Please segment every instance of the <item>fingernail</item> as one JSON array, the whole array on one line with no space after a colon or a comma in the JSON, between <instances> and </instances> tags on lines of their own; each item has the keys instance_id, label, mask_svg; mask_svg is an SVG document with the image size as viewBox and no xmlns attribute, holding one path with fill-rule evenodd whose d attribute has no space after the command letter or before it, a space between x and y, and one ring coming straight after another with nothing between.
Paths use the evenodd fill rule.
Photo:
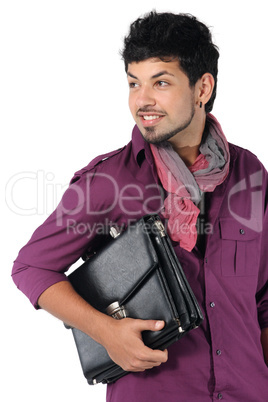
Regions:
<instances>
[{"instance_id":1,"label":"fingernail","mask_svg":"<svg viewBox=\"0 0 268 402\"><path fill-rule=\"evenodd\" d=\"M163 323L165 322L162 321L157 321L155 325L157 330L158 329L159 329L163 327Z\"/></svg>"}]
</instances>

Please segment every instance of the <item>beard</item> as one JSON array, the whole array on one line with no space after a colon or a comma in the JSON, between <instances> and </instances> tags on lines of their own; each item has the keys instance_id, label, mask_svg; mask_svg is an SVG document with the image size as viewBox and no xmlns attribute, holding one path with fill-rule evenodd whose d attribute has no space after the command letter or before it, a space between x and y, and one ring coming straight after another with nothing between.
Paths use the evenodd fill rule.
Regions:
<instances>
[{"instance_id":1,"label":"beard","mask_svg":"<svg viewBox=\"0 0 268 402\"><path fill-rule=\"evenodd\" d=\"M142 127L145 131L145 133L141 133L145 141L152 144L160 144L165 142L180 132L181 132L187 128L191 123L195 114L195 109L194 102L192 102L191 107L191 109L188 118L185 118L185 121L183 122L175 128L169 131L157 132L157 127Z\"/></svg>"}]
</instances>

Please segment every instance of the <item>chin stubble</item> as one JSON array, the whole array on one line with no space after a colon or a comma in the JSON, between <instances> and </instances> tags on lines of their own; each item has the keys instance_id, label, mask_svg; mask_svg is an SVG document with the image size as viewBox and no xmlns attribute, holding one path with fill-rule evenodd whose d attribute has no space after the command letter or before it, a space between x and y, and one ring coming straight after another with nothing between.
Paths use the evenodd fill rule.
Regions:
<instances>
[{"instance_id":1,"label":"chin stubble","mask_svg":"<svg viewBox=\"0 0 268 402\"><path fill-rule=\"evenodd\" d=\"M153 144L160 144L165 142L180 132L186 129L191 123L195 114L195 110L194 103L192 105L191 113L188 119L180 125L173 130L169 131L170 132L158 133L157 135L156 127L146 127L144 128L146 132L145 134L142 134L146 142Z\"/></svg>"}]
</instances>

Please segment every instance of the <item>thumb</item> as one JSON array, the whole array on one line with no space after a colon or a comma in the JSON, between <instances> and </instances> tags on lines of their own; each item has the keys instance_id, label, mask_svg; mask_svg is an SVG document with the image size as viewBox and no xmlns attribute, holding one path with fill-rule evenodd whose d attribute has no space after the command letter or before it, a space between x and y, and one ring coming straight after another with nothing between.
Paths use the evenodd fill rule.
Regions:
<instances>
[{"instance_id":1,"label":"thumb","mask_svg":"<svg viewBox=\"0 0 268 402\"><path fill-rule=\"evenodd\" d=\"M161 320L140 320L140 330L143 331L147 330L154 331L158 331L164 328L165 324L165 321Z\"/></svg>"}]
</instances>

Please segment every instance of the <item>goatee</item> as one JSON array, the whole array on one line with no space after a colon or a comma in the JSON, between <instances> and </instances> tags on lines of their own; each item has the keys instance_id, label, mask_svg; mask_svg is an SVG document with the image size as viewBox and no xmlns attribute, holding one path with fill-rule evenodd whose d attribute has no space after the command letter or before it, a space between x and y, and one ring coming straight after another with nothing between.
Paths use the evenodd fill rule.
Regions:
<instances>
[{"instance_id":1,"label":"goatee","mask_svg":"<svg viewBox=\"0 0 268 402\"><path fill-rule=\"evenodd\" d=\"M181 132L187 128L191 123L195 114L195 108L193 103L192 105L191 112L189 117L182 123L174 129L170 131L161 133L157 133L157 127L144 127L145 133L141 133L145 141L152 144L160 144L165 142L180 132Z\"/></svg>"}]
</instances>

